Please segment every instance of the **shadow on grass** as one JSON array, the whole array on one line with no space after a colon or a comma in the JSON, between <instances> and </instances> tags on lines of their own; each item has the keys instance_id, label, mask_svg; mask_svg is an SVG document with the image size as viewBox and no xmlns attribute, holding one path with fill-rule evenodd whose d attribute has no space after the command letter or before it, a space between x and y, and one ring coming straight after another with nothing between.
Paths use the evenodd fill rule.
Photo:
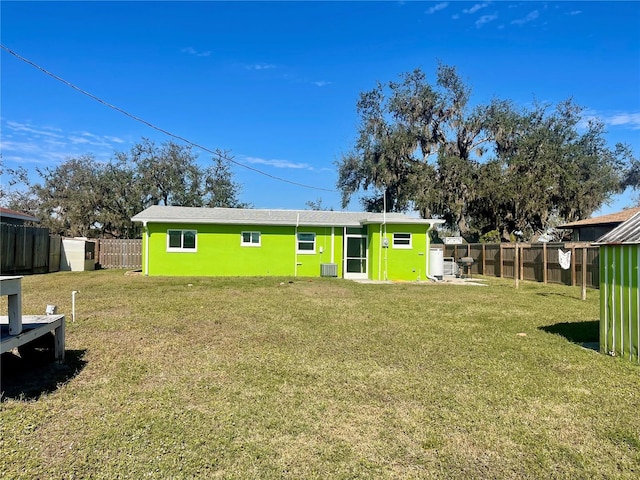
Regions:
<instances>
[{"instance_id":1,"label":"shadow on grass","mask_svg":"<svg viewBox=\"0 0 640 480\"><path fill-rule=\"evenodd\" d=\"M58 387L75 377L85 366L87 362L83 358L87 350L66 350L64 363L58 363L54 358L52 349L36 349L23 357L10 353L2 354L0 369L1 370L0 399L3 402L10 399L31 401L36 400L41 396L55 391Z\"/></svg>"},{"instance_id":2,"label":"shadow on grass","mask_svg":"<svg viewBox=\"0 0 640 480\"><path fill-rule=\"evenodd\" d=\"M563 293L553 292L539 292L535 295L546 297L555 296L574 299L582 301L580 297L580 294L575 295L577 294L574 292Z\"/></svg>"},{"instance_id":3,"label":"shadow on grass","mask_svg":"<svg viewBox=\"0 0 640 480\"><path fill-rule=\"evenodd\" d=\"M559 323L547 326L538 327L539 329L548 333L559 335L564 337L569 341L590 349L599 350L599 320L592 321L570 322Z\"/></svg>"}]
</instances>

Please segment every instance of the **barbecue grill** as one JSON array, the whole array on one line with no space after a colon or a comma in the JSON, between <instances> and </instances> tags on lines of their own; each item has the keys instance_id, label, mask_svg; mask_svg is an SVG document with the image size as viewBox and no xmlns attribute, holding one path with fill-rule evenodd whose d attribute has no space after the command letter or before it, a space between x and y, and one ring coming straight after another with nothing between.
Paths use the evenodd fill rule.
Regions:
<instances>
[{"instance_id":1,"label":"barbecue grill","mask_svg":"<svg viewBox=\"0 0 640 480\"><path fill-rule=\"evenodd\" d=\"M468 256L466 257L462 257L458 259L457 263L461 271L460 278L469 277L467 278L472 278L471 273L471 268L474 263L474 259Z\"/></svg>"}]
</instances>

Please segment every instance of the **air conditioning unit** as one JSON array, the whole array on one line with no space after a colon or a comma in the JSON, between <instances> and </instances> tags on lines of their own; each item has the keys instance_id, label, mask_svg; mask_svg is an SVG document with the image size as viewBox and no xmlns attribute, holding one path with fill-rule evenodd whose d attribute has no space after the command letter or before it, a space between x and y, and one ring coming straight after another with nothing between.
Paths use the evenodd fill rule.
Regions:
<instances>
[{"instance_id":1,"label":"air conditioning unit","mask_svg":"<svg viewBox=\"0 0 640 480\"><path fill-rule=\"evenodd\" d=\"M459 273L459 267L454 258L452 257L443 257L443 276L457 276Z\"/></svg>"},{"instance_id":2,"label":"air conditioning unit","mask_svg":"<svg viewBox=\"0 0 640 480\"><path fill-rule=\"evenodd\" d=\"M321 277L337 277L338 268L337 264L333 263L327 263L323 264L320 264L321 270Z\"/></svg>"}]
</instances>

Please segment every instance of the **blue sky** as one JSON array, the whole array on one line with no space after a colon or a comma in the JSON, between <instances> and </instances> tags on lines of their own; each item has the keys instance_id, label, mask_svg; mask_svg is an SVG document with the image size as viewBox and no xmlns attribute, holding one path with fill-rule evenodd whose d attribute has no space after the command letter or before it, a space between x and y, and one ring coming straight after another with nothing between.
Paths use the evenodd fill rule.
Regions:
<instances>
[{"instance_id":1,"label":"blue sky","mask_svg":"<svg viewBox=\"0 0 640 480\"><path fill-rule=\"evenodd\" d=\"M529 107L535 100L554 104L570 97L585 108L585 117L594 116L606 122L608 143L625 142L640 156L640 2L192 2L1 2L1 43L24 57L102 99L164 129L212 149L228 150L236 161L278 177L324 189L336 190L336 161L353 146L359 123L355 107L358 95L419 66L433 82L438 61L455 66L473 90L473 103L487 103L495 96ZM81 94L2 50L0 123L4 164L29 168L55 166L69 157L90 153L105 161L145 137L162 142L169 138ZM305 202L321 198L323 206L340 209L340 192L299 188L235 166L235 179L243 185L241 199L259 208L305 208ZM610 213L630 204L634 195L629 191L597 213ZM211 160L207 152L198 153L203 164ZM360 210L359 202L353 199L348 210Z\"/></svg>"}]
</instances>

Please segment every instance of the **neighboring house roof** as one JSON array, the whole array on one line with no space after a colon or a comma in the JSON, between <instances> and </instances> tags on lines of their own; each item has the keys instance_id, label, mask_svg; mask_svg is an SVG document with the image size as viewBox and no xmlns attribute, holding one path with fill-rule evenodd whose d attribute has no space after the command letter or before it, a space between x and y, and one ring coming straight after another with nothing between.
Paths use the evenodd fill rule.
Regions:
<instances>
[{"instance_id":1,"label":"neighboring house roof","mask_svg":"<svg viewBox=\"0 0 640 480\"><path fill-rule=\"evenodd\" d=\"M146 223L184 223L219 224L301 226L350 226L357 227L367 224L419 224L432 225L444 223L441 219L419 219L396 213L339 212L333 211L297 210L244 209L230 208L209 208L166 206L155 205L150 207L134 216L131 220Z\"/></svg>"},{"instance_id":2,"label":"neighboring house roof","mask_svg":"<svg viewBox=\"0 0 640 480\"><path fill-rule=\"evenodd\" d=\"M598 239L595 244L640 244L640 211L639 211L626 221L622 223L612 230Z\"/></svg>"},{"instance_id":3,"label":"neighboring house roof","mask_svg":"<svg viewBox=\"0 0 640 480\"><path fill-rule=\"evenodd\" d=\"M41 222L38 218L19 212L9 209L0 206L0 218L3 217L9 218L17 220L36 222Z\"/></svg>"},{"instance_id":4,"label":"neighboring house roof","mask_svg":"<svg viewBox=\"0 0 640 480\"><path fill-rule=\"evenodd\" d=\"M634 207L610 214L577 221L558 226L557 228L575 228L599 225L612 224L619 224L629 219L637 213L640 212L640 207Z\"/></svg>"}]
</instances>

